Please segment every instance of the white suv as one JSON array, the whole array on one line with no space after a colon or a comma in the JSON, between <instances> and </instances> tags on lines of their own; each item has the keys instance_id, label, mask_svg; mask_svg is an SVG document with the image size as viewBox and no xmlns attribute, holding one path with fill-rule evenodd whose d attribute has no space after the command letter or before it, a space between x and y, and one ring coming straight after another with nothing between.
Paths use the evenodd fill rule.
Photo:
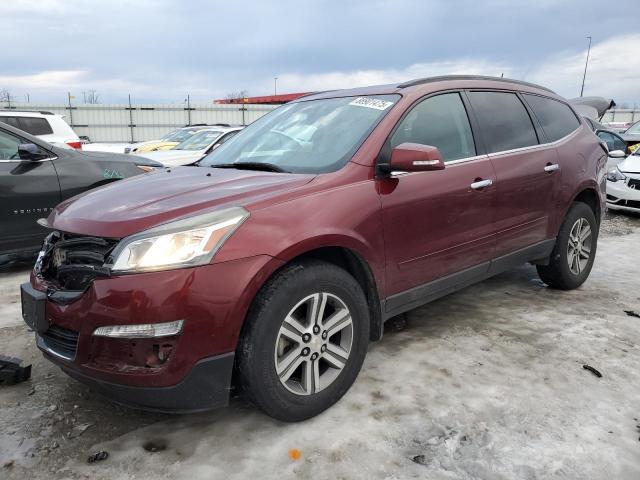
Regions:
<instances>
[{"instance_id":1,"label":"white suv","mask_svg":"<svg viewBox=\"0 0 640 480\"><path fill-rule=\"evenodd\" d=\"M0 121L38 137L47 142L57 146L78 149L82 149L82 143L78 136L73 130L65 121L62 116L44 111L28 111L0 110Z\"/></svg>"}]
</instances>

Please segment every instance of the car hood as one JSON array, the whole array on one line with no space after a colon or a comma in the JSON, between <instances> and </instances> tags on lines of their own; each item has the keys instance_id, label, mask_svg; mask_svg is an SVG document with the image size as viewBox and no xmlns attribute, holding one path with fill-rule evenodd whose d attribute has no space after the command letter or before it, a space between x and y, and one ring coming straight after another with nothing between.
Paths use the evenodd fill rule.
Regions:
<instances>
[{"instance_id":1,"label":"car hood","mask_svg":"<svg viewBox=\"0 0 640 480\"><path fill-rule=\"evenodd\" d=\"M86 235L117 238L124 237L170 221L230 206L249 206L258 201L283 195L290 190L304 185L314 179L314 175L293 174L199 167L181 167L174 169L160 171L123 180L89 191L65 201L56 207L48 219L49 226L58 230Z\"/></svg>"},{"instance_id":2,"label":"car hood","mask_svg":"<svg viewBox=\"0 0 640 480\"><path fill-rule=\"evenodd\" d=\"M110 162L117 162L156 167L160 169L163 165L160 163L144 157L128 155L119 153L92 151L86 151L71 149L65 149L55 148L54 153L61 157L79 157L87 161Z\"/></svg>"},{"instance_id":3,"label":"car hood","mask_svg":"<svg viewBox=\"0 0 640 480\"><path fill-rule=\"evenodd\" d=\"M143 157L159 162L166 166L172 167L191 164L203 157L204 151L167 150L162 150L160 151L143 152L136 155Z\"/></svg>"},{"instance_id":4,"label":"car hood","mask_svg":"<svg viewBox=\"0 0 640 480\"><path fill-rule=\"evenodd\" d=\"M621 161L618 165L619 170L625 173L640 173L640 155L629 155L625 160Z\"/></svg>"}]
</instances>

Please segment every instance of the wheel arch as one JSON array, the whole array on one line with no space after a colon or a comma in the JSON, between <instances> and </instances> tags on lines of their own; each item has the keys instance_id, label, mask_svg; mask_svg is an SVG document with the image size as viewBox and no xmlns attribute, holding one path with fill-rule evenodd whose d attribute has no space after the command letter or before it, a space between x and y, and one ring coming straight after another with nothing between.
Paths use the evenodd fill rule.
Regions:
<instances>
[{"instance_id":1,"label":"wheel arch","mask_svg":"<svg viewBox=\"0 0 640 480\"><path fill-rule=\"evenodd\" d=\"M262 271L257 275L256 282L251 289L252 294L251 304L260 290L276 275L284 268L294 263L310 259L319 260L336 265L351 274L360 285L365 295L369 309L370 317L370 341L377 341L382 337L383 325L382 311L380 297L380 280L376 275L371 265L363 253L351 245L347 246L342 242L337 242L335 237L332 243L317 244L317 241L305 242L294 245L277 255L270 264L266 266L267 272ZM243 334L247 321L247 316L251 310L250 306L245 312L239 335Z\"/></svg>"},{"instance_id":2,"label":"wheel arch","mask_svg":"<svg viewBox=\"0 0 640 480\"><path fill-rule=\"evenodd\" d=\"M584 203L590 207L594 213L598 226L601 223L602 211L600 196L596 189L592 186L586 186L574 196L571 203L575 202L579 202Z\"/></svg>"}]
</instances>

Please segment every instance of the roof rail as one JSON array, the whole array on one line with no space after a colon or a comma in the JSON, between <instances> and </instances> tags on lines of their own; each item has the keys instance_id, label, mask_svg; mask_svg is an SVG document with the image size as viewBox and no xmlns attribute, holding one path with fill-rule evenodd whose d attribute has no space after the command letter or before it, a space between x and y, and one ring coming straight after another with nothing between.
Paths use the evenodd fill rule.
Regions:
<instances>
[{"instance_id":1,"label":"roof rail","mask_svg":"<svg viewBox=\"0 0 640 480\"><path fill-rule=\"evenodd\" d=\"M54 115L54 113L47 111L24 110L20 110L12 108L7 107L3 107L0 111L7 111L13 113L39 113L45 115Z\"/></svg>"},{"instance_id":2,"label":"roof rail","mask_svg":"<svg viewBox=\"0 0 640 480\"><path fill-rule=\"evenodd\" d=\"M405 88L418 85L442 81L461 80L474 80L499 81L532 87L544 90L556 94L551 89L532 83L520 80L498 77L475 75L446 75L444 76L437 76L418 79L413 80L402 83L397 86L399 88Z\"/></svg>"}]
</instances>

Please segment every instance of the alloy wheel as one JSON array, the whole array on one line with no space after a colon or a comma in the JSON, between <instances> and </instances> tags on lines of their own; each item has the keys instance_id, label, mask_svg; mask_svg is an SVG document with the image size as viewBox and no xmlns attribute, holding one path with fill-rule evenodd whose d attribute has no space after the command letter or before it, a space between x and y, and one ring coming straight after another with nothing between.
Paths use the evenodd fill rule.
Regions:
<instances>
[{"instance_id":1,"label":"alloy wheel","mask_svg":"<svg viewBox=\"0 0 640 480\"><path fill-rule=\"evenodd\" d=\"M312 395L326 388L334 382L345 366L351 352L353 336L353 321L349 310L344 302L336 295L324 292L319 292L307 296L295 305L284 318L277 336L274 354L275 369L281 383L291 392L298 395Z\"/></svg>"},{"instance_id":2,"label":"alloy wheel","mask_svg":"<svg viewBox=\"0 0 640 480\"><path fill-rule=\"evenodd\" d=\"M571 272L576 275L580 275L582 271L586 268L590 259L592 243L593 238L590 223L584 218L579 218L574 224L571 229L569 236L567 251L567 261Z\"/></svg>"}]
</instances>

